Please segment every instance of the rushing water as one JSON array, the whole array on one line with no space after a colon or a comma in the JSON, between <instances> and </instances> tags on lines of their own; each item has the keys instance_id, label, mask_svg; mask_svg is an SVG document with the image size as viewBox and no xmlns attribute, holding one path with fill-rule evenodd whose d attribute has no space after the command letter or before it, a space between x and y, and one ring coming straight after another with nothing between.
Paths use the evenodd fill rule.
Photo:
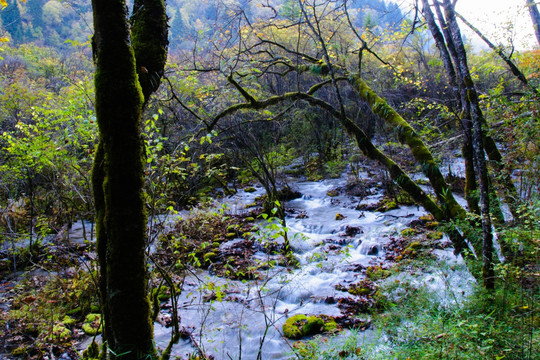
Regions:
<instances>
[{"instance_id":1,"label":"rushing water","mask_svg":"<svg viewBox=\"0 0 540 360\"><path fill-rule=\"evenodd\" d=\"M200 270L187 276L178 299L179 325L192 334L191 340L182 339L173 347L172 355L184 358L198 350L195 346L218 359L285 359L291 352L292 341L283 337L281 327L287 318L295 314L306 314L338 316L342 313L335 303L339 298L351 296L345 292L336 290L336 285L356 282L366 276L357 270L368 266L384 264L384 246L409 223L427 212L416 206L404 206L384 213L355 210L360 203L358 198L345 195L329 196L329 191L346 185L346 178L314 182L310 181L296 182L292 187L303 195L299 198L285 203L289 215L286 219L287 231L292 249L300 264L297 270L276 266L261 272L261 280L237 281L214 276L208 271ZM441 304L457 301L456 296L465 296L470 289L471 276L464 270L463 261L452 254L451 249L432 251L440 260L450 266L461 265L450 272L442 273L440 269L428 270L413 279L406 273L394 275L392 280L421 284L440 294ZM255 192L241 192L222 201L230 213L239 214L246 212L245 206L264 193L263 187L257 187ZM69 231L69 242L76 243L91 239L94 231L92 224L77 222ZM171 329L155 322L155 342L162 350L167 346L171 335ZM382 197L382 192L363 198L362 204L377 203ZM257 251L253 257L263 262L273 256ZM170 317L170 309L164 308L161 313L162 318ZM220 246L231 246L242 240L234 239ZM222 294L222 298L216 300L216 294ZM264 228L265 222L260 222L259 227ZM190 215L182 212L181 217Z\"/></svg>"},{"instance_id":2,"label":"rushing water","mask_svg":"<svg viewBox=\"0 0 540 360\"><path fill-rule=\"evenodd\" d=\"M241 282L216 277L203 270L188 277L178 301L181 326L192 331L193 338L200 348L217 359L256 359L259 353L261 359L284 359L293 342L281 336L281 327L287 317L297 313L337 316L341 313L335 304L323 300L329 297L340 298L348 295L335 289L335 285L357 281L364 276L353 270L360 265L380 264L383 260L384 246L390 236L395 235L411 221L425 214L424 210L415 206L402 206L398 209L382 213L355 210L358 200L348 196L342 195L332 197L327 195L329 190L345 185L345 179L298 182L294 186L303 196L284 204L305 216L291 216L286 219L287 229L293 250L302 265L294 270L278 267L268 270L261 280ZM242 212L243 206L264 192L259 187L255 193L240 192L226 201L231 211ZM158 346L165 348L169 340L171 330L156 323L155 336ZM173 348L173 355L184 357L196 350L191 341L183 340ZM435 289L444 289L447 285L438 274L428 274L422 279ZM449 251L439 250L439 258L460 262ZM226 294L221 301L207 301L211 294L219 290ZM377 202L383 194L368 196L363 202ZM269 255L258 253L254 256L263 259ZM350 228L356 229L351 236ZM337 213L342 219L337 221Z\"/></svg>"}]
</instances>

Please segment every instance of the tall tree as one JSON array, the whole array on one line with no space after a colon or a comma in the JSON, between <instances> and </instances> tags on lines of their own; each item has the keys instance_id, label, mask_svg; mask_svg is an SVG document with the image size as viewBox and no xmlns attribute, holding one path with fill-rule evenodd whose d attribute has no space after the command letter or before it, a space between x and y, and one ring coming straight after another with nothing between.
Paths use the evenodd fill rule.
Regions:
<instances>
[{"instance_id":1,"label":"tall tree","mask_svg":"<svg viewBox=\"0 0 540 360\"><path fill-rule=\"evenodd\" d=\"M536 37L539 45L540 45L540 11L539 11L535 1L533 0L526 0L526 5L529 11L535 32Z\"/></svg>"},{"instance_id":2,"label":"tall tree","mask_svg":"<svg viewBox=\"0 0 540 360\"><path fill-rule=\"evenodd\" d=\"M134 2L134 16L129 24L125 0L92 0L95 33L93 41L96 64L95 84L96 94L96 112L99 129L99 143L95 158L92 177L96 211L97 247L100 270L100 291L105 328L104 339L108 358L137 359L153 359L156 353L153 342L153 326L150 317L150 306L147 294L147 270L145 253L147 224L143 189L144 147L141 135L141 122L142 110L150 95L159 85L167 52L167 19L163 0L139 0Z\"/></svg>"},{"instance_id":3,"label":"tall tree","mask_svg":"<svg viewBox=\"0 0 540 360\"><path fill-rule=\"evenodd\" d=\"M483 268L482 273L484 285L487 289L494 289L495 285L494 280L493 257L493 242L492 227L490 209L490 194L488 173L484 149L484 128L485 120L479 104L478 95L468 67L467 57L460 30L456 18L453 5L450 0L444 0L443 5L448 26L450 30L457 54L458 62L456 65L459 69L458 73L462 76L462 83L467 96L467 100L470 104L470 112L473 131L472 134L472 141L474 152L474 163L477 170L479 181L482 224L482 258Z\"/></svg>"},{"instance_id":4,"label":"tall tree","mask_svg":"<svg viewBox=\"0 0 540 360\"><path fill-rule=\"evenodd\" d=\"M470 104L467 98L465 87L463 83L460 68L453 64L458 64L457 51L448 27L439 6L436 5L437 12L441 30L438 27L434 16L429 4L428 0L422 0L423 12L429 29L434 39L444 65L450 85L456 94L456 99L461 110L461 122L464 135L464 141L462 147L462 154L465 161L465 172L466 176L465 189L465 195L468 205L470 211L479 215L480 211L477 199L475 195L477 189L476 176L473 163L472 126L470 119Z\"/></svg>"},{"instance_id":5,"label":"tall tree","mask_svg":"<svg viewBox=\"0 0 540 360\"><path fill-rule=\"evenodd\" d=\"M2 22L4 30L10 34L14 44L20 44L23 40L23 31L20 10L16 0L12 0L10 3L6 1L2 2L2 7L5 7L1 13Z\"/></svg>"}]
</instances>

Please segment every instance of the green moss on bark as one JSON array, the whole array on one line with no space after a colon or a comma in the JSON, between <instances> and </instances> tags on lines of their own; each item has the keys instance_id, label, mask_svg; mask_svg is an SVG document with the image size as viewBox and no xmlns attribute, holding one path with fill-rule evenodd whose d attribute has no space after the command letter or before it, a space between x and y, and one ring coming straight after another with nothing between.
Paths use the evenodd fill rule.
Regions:
<instances>
[{"instance_id":1,"label":"green moss on bark","mask_svg":"<svg viewBox=\"0 0 540 360\"><path fill-rule=\"evenodd\" d=\"M147 102L150 95L159 87L161 79L164 73L164 69L167 59L168 37L168 32L167 17L165 9L165 2L162 0L135 0L133 15L131 20L132 24L132 41L136 58L137 70L145 99Z\"/></svg>"},{"instance_id":2,"label":"green moss on bark","mask_svg":"<svg viewBox=\"0 0 540 360\"><path fill-rule=\"evenodd\" d=\"M130 37L125 1L119 0L94 0L95 53L97 65L95 77L96 97L96 114L99 127L100 139L92 176L97 217L98 255L101 272L100 285L103 314L106 326L104 338L110 351L109 358L115 358L117 354L124 354L121 359L150 359L156 356L153 341L153 325L150 318L150 305L147 293L147 273L145 252L146 236L146 218L143 188L144 151L140 128L144 98L136 70L135 54L129 41Z\"/></svg>"}]
</instances>

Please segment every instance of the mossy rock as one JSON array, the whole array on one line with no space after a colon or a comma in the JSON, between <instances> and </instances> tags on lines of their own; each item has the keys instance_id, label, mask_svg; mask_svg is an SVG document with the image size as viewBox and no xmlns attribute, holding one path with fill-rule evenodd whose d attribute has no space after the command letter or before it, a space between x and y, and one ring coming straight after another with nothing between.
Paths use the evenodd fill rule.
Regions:
<instances>
[{"instance_id":1,"label":"mossy rock","mask_svg":"<svg viewBox=\"0 0 540 360\"><path fill-rule=\"evenodd\" d=\"M335 197L339 195L338 191L334 189L327 191L326 195L330 197Z\"/></svg>"},{"instance_id":2,"label":"mossy rock","mask_svg":"<svg viewBox=\"0 0 540 360\"><path fill-rule=\"evenodd\" d=\"M101 314L91 313L86 316L86 317L83 324L82 325L82 329L85 333L86 334L92 336L99 334L102 330L101 321Z\"/></svg>"},{"instance_id":3,"label":"mossy rock","mask_svg":"<svg viewBox=\"0 0 540 360\"><path fill-rule=\"evenodd\" d=\"M251 217L247 217L244 219L246 222L250 222L250 223L255 221L255 218L250 216Z\"/></svg>"},{"instance_id":4,"label":"mossy rock","mask_svg":"<svg viewBox=\"0 0 540 360\"><path fill-rule=\"evenodd\" d=\"M164 302L171 298L171 291L169 286L164 285L151 289L151 298L154 299L157 295L157 300L161 302ZM158 291L160 292L156 294L157 290Z\"/></svg>"},{"instance_id":5,"label":"mossy rock","mask_svg":"<svg viewBox=\"0 0 540 360\"><path fill-rule=\"evenodd\" d=\"M65 343L69 341L71 337L71 331L67 328L65 324L61 323L55 325L54 326L50 335L49 336L49 341L56 343Z\"/></svg>"},{"instance_id":6,"label":"mossy rock","mask_svg":"<svg viewBox=\"0 0 540 360\"><path fill-rule=\"evenodd\" d=\"M405 237L410 237L415 235L419 233L419 230L412 228L406 228L401 231L401 235Z\"/></svg>"},{"instance_id":7,"label":"mossy rock","mask_svg":"<svg viewBox=\"0 0 540 360\"><path fill-rule=\"evenodd\" d=\"M333 332L339 329L337 322L332 317L297 314L287 319L282 327L284 336L290 339L299 339L308 336L322 333L323 332Z\"/></svg>"},{"instance_id":8,"label":"mossy rock","mask_svg":"<svg viewBox=\"0 0 540 360\"><path fill-rule=\"evenodd\" d=\"M374 281L387 278L388 277L392 275L391 271L384 269L380 266L369 266L366 271L366 275L369 280Z\"/></svg>"},{"instance_id":9,"label":"mossy rock","mask_svg":"<svg viewBox=\"0 0 540 360\"><path fill-rule=\"evenodd\" d=\"M310 346L307 344L301 341L297 341L293 343L292 347L295 352L300 358L301 359L306 359L311 357L309 356L313 356L312 346Z\"/></svg>"},{"instance_id":10,"label":"mossy rock","mask_svg":"<svg viewBox=\"0 0 540 360\"><path fill-rule=\"evenodd\" d=\"M76 320L75 319L71 317L66 315L62 320L62 323L67 326L69 326L75 324Z\"/></svg>"},{"instance_id":11,"label":"mossy rock","mask_svg":"<svg viewBox=\"0 0 540 360\"><path fill-rule=\"evenodd\" d=\"M430 221L426 223L425 228L428 229L435 229L439 226L439 222L435 221Z\"/></svg>"},{"instance_id":12,"label":"mossy rock","mask_svg":"<svg viewBox=\"0 0 540 360\"><path fill-rule=\"evenodd\" d=\"M328 317L328 319L324 319L327 317L323 317L324 322L324 326L323 328L324 332L333 333L337 332L340 328L336 321L335 322L334 318Z\"/></svg>"},{"instance_id":13,"label":"mossy rock","mask_svg":"<svg viewBox=\"0 0 540 360\"><path fill-rule=\"evenodd\" d=\"M384 201L383 199L381 206L380 206L375 210L381 212L385 212L399 208L399 206L396 201L385 199Z\"/></svg>"},{"instance_id":14,"label":"mossy rock","mask_svg":"<svg viewBox=\"0 0 540 360\"><path fill-rule=\"evenodd\" d=\"M227 233L225 237L230 240L235 238L237 237L237 233L233 232L228 232L230 233Z\"/></svg>"},{"instance_id":15,"label":"mossy rock","mask_svg":"<svg viewBox=\"0 0 540 360\"><path fill-rule=\"evenodd\" d=\"M434 221L434 219L433 215L429 214L428 215L424 215L419 217L419 220L423 221L428 222Z\"/></svg>"},{"instance_id":16,"label":"mossy rock","mask_svg":"<svg viewBox=\"0 0 540 360\"><path fill-rule=\"evenodd\" d=\"M340 213L337 213L335 216L335 220L338 221L340 221L346 218L346 216Z\"/></svg>"},{"instance_id":17,"label":"mossy rock","mask_svg":"<svg viewBox=\"0 0 540 360\"><path fill-rule=\"evenodd\" d=\"M421 246L419 242L417 241L415 241L411 243L401 252L401 258L408 257L415 257L417 253L417 250L420 249Z\"/></svg>"},{"instance_id":18,"label":"mossy rock","mask_svg":"<svg viewBox=\"0 0 540 360\"><path fill-rule=\"evenodd\" d=\"M82 355L82 359L89 360L99 359L100 357L100 351L99 346L95 341L91 341L93 342L88 346L88 348L83 351Z\"/></svg>"},{"instance_id":19,"label":"mossy rock","mask_svg":"<svg viewBox=\"0 0 540 360\"><path fill-rule=\"evenodd\" d=\"M244 187L244 192L251 193L255 192L256 190L256 188L254 187L246 187L245 189Z\"/></svg>"},{"instance_id":20,"label":"mossy rock","mask_svg":"<svg viewBox=\"0 0 540 360\"><path fill-rule=\"evenodd\" d=\"M432 240L439 240L443 238L443 232L439 231L435 231L433 232L429 232L427 235L428 238Z\"/></svg>"},{"instance_id":21,"label":"mossy rock","mask_svg":"<svg viewBox=\"0 0 540 360\"><path fill-rule=\"evenodd\" d=\"M352 284L347 290L350 294L359 296L368 295L372 294L375 290L377 286L371 281L366 279L354 284Z\"/></svg>"}]
</instances>

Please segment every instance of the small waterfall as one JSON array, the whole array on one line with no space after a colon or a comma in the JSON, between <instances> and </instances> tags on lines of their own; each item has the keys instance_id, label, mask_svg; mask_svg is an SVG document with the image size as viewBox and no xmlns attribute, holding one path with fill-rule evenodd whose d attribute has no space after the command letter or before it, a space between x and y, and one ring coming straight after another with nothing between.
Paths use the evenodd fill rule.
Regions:
<instances>
[{"instance_id":1,"label":"small waterfall","mask_svg":"<svg viewBox=\"0 0 540 360\"><path fill-rule=\"evenodd\" d=\"M361 242L359 250L361 255L372 256L378 256L382 253L382 249L380 244L372 240L366 240Z\"/></svg>"}]
</instances>

